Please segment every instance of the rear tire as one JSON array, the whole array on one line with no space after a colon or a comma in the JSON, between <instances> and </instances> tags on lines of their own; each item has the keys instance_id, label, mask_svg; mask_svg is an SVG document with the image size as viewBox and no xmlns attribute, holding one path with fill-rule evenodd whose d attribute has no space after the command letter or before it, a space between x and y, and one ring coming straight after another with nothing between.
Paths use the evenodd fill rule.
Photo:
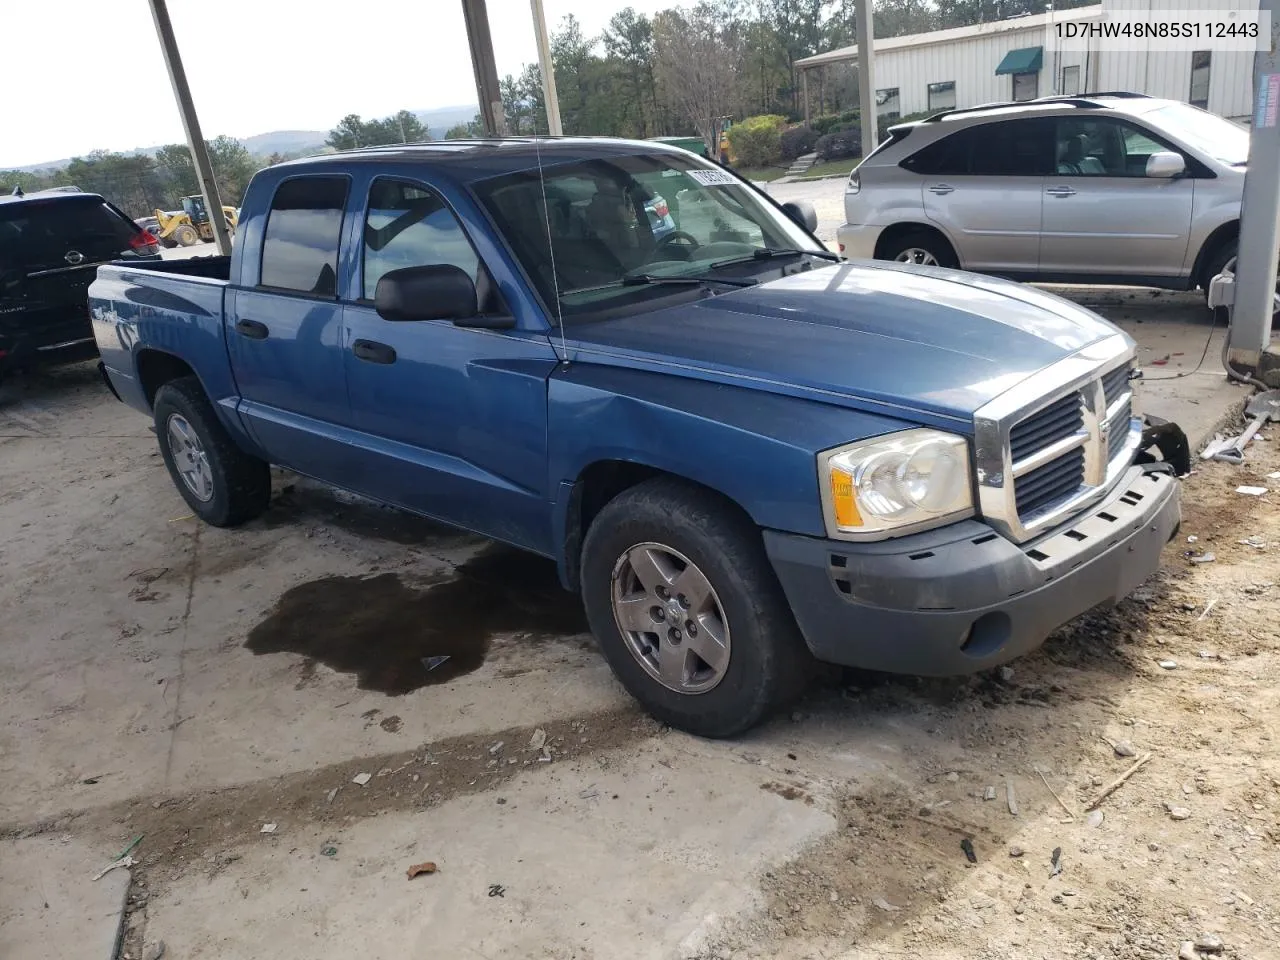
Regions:
<instances>
[{"instance_id":1,"label":"rear tire","mask_svg":"<svg viewBox=\"0 0 1280 960\"><path fill-rule=\"evenodd\" d=\"M220 527L235 526L261 515L268 506L271 489L270 467L267 463L240 450L222 425L196 377L184 377L165 384L157 390L153 410L162 457L176 487L193 512L208 524Z\"/></svg>"},{"instance_id":2,"label":"rear tire","mask_svg":"<svg viewBox=\"0 0 1280 960\"><path fill-rule=\"evenodd\" d=\"M177 244L186 247L192 246L200 241L199 235L195 228L189 225L184 224L176 228L173 234L173 237Z\"/></svg>"},{"instance_id":3,"label":"rear tire","mask_svg":"<svg viewBox=\"0 0 1280 960\"><path fill-rule=\"evenodd\" d=\"M814 664L767 557L757 527L713 492L675 479L659 477L626 490L602 509L587 532L582 553L582 594L591 628L619 681L656 719L698 736L721 738L741 734L800 694ZM658 587L646 590L643 569Z\"/></svg>"},{"instance_id":4,"label":"rear tire","mask_svg":"<svg viewBox=\"0 0 1280 960\"><path fill-rule=\"evenodd\" d=\"M958 259L948 242L937 234L929 230L917 229L904 233L884 246L878 258L884 260L955 269L959 267Z\"/></svg>"}]
</instances>

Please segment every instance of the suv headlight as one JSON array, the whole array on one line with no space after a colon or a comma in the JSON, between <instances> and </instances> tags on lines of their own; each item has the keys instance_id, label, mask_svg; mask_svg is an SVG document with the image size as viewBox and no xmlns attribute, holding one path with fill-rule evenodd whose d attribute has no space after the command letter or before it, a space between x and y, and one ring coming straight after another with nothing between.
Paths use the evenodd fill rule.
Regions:
<instances>
[{"instance_id":1,"label":"suv headlight","mask_svg":"<svg viewBox=\"0 0 1280 960\"><path fill-rule=\"evenodd\" d=\"M968 444L964 438L933 429L913 429L868 441L854 443L819 454L818 463L827 534L836 539L859 540L883 539L949 523L973 515Z\"/></svg>"}]
</instances>

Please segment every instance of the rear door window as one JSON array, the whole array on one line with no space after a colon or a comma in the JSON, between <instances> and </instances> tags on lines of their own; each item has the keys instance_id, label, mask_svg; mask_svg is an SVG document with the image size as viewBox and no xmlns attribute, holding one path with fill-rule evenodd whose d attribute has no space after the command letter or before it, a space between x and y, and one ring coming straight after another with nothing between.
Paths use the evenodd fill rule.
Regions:
<instances>
[{"instance_id":1,"label":"rear door window","mask_svg":"<svg viewBox=\"0 0 1280 960\"><path fill-rule=\"evenodd\" d=\"M349 185L347 177L298 177L284 181L278 186L272 201L264 233L260 285L327 298L336 298L338 254L344 211Z\"/></svg>"},{"instance_id":2,"label":"rear door window","mask_svg":"<svg viewBox=\"0 0 1280 960\"><path fill-rule=\"evenodd\" d=\"M903 167L926 176L1043 176L1051 172L1052 146L1052 129L1050 123L1038 118L1026 118L979 125L961 130L924 148L902 162Z\"/></svg>"},{"instance_id":3,"label":"rear door window","mask_svg":"<svg viewBox=\"0 0 1280 960\"><path fill-rule=\"evenodd\" d=\"M0 205L0 273L18 270L28 272L109 261L129 254L140 230L121 213L96 196L61 197L45 199L32 199Z\"/></svg>"}]
</instances>

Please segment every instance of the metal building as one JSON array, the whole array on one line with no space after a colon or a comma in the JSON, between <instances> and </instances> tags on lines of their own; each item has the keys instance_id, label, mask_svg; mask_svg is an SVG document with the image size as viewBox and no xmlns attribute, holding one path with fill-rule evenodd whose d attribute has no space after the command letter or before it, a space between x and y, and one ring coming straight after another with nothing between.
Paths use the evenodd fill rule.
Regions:
<instances>
[{"instance_id":1,"label":"metal building","mask_svg":"<svg viewBox=\"0 0 1280 960\"><path fill-rule=\"evenodd\" d=\"M1150 41L1134 41L1137 50L1101 50L1095 39L1084 50L1061 41L1061 24L1097 21L1103 17L1103 4L875 41L875 97L879 116L891 119L916 113L974 106L991 102L1100 91L1124 90L1189 102L1226 117L1243 119L1251 116L1252 52L1150 50ZM856 44L796 61L796 65L805 73L806 89L814 88L807 75L818 69L854 69L859 56ZM1156 10L1258 10L1256 0L1161 0ZM1150 0L1107 0L1107 13L1129 13L1153 9Z\"/></svg>"}]
</instances>

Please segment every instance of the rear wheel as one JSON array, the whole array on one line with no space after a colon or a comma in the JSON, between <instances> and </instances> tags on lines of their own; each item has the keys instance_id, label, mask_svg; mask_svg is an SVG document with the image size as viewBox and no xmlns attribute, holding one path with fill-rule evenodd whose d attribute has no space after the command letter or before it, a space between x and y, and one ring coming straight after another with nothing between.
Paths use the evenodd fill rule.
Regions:
<instances>
[{"instance_id":1,"label":"rear wheel","mask_svg":"<svg viewBox=\"0 0 1280 960\"><path fill-rule=\"evenodd\" d=\"M947 241L929 230L911 230L886 243L880 254L880 259L927 266L955 268L959 265L955 254Z\"/></svg>"},{"instance_id":2,"label":"rear wheel","mask_svg":"<svg viewBox=\"0 0 1280 960\"><path fill-rule=\"evenodd\" d=\"M165 383L157 392L154 405L154 419L162 456L176 487L193 512L211 525L225 527L237 525L259 516L267 507L270 497L270 471L268 463L240 451L219 420L196 377L185 377Z\"/></svg>"},{"instance_id":3,"label":"rear wheel","mask_svg":"<svg viewBox=\"0 0 1280 960\"><path fill-rule=\"evenodd\" d=\"M618 679L654 717L700 737L727 737L742 733L801 692L812 661L765 553L758 529L714 493L673 479L659 478L626 490L602 509L587 533L582 554L582 591L590 625Z\"/></svg>"},{"instance_id":4,"label":"rear wheel","mask_svg":"<svg viewBox=\"0 0 1280 960\"><path fill-rule=\"evenodd\" d=\"M177 244L184 246L192 246L200 241L199 235L195 228L189 225L184 224L177 227L173 233L173 237Z\"/></svg>"}]
</instances>

